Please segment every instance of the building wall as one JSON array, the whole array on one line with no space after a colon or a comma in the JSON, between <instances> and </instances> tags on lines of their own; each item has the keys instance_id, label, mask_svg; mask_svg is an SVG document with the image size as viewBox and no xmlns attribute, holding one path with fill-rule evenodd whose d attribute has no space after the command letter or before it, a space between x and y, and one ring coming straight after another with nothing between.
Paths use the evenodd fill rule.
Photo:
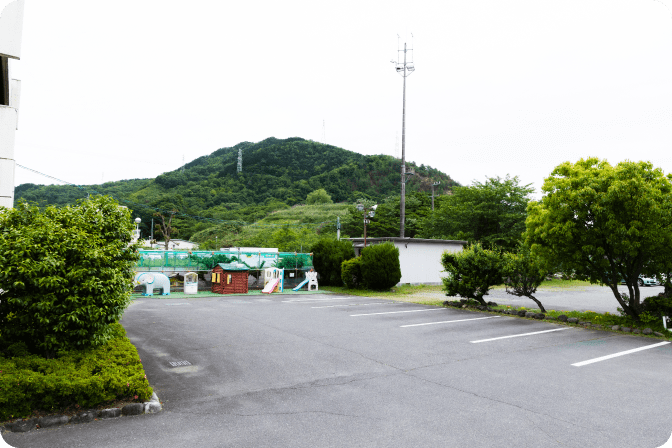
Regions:
<instances>
[{"instance_id":1,"label":"building wall","mask_svg":"<svg viewBox=\"0 0 672 448\"><path fill-rule=\"evenodd\" d=\"M402 275L400 283L423 284L442 284L441 277L445 276L441 262L441 256L444 251L455 252L461 251L463 247L462 244L456 243L425 243L421 242L413 243L408 243L394 242L395 246L399 249L400 263Z\"/></svg>"},{"instance_id":2,"label":"building wall","mask_svg":"<svg viewBox=\"0 0 672 448\"><path fill-rule=\"evenodd\" d=\"M18 115L20 88L20 82L11 78L11 66L14 61L20 59L23 20L24 0L7 1L0 0L0 88L2 88L0 106L0 206L9 208L13 207L14 193L14 176L15 172L14 147L15 132L18 124Z\"/></svg>"},{"instance_id":3,"label":"building wall","mask_svg":"<svg viewBox=\"0 0 672 448\"><path fill-rule=\"evenodd\" d=\"M368 245L377 244L388 241L393 243L399 250L399 258L402 277L399 283L422 284L442 284L441 278L446 275L441 264L441 257L444 251L455 252L461 251L466 241L438 240L428 240L408 238L391 238L368 238ZM360 256L363 243L363 238L349 238L354 243L356 256Z\"/></svg>"}]
</instances>

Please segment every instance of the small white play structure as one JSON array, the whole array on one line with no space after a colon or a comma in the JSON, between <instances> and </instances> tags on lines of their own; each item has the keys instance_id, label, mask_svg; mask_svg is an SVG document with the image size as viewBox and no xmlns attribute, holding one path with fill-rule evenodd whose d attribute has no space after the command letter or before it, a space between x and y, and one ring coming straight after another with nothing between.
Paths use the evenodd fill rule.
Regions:
<instances>
[{"instance_id":1,"label":"small white play structure","mask_svg":"<svg viewBox=\"0 0 672 448\"><path fill-rule=\"evenodd\" d=\"M184 275L184 294L197 294L198 290L198 274L195 272L189 272Z\"/></svg>"},{"instance_id":2,"label":"small white play structure","mask_svg":"<svg viewBox=\"0 0 672 448\"><path fill-rule=\"evenodd\" d=\"M134 279L134 285L140 285L145 287L145 291L142 296L152 296L154 289L161 289L161 295L170 295L170 281L166 274L150 272L138 272Z\"/></svg>"},{"instance_id":3,"label":"small white play structure","mask_svg":"<svg viewBox=\"0 0 672 448\"><path fill-rule=\"evenodd\" d=\"M293 289L293 291L299 291L304 285L308 284L307 289L309 291L313 291L311 290L318 291L317 272L311 270L305 273L306 277L302 282ZM314 289L311 288L314 286Z\"/></svg>"},{"instance_id":4,"label":"small white play structure","mask_svg":"<svg viewBox=\"0 0 672 448\"><path fill-rule=\"evenodd\" d=\"M264 270L264 288L261 292L269 294L273 292L283 292L284 282L284 269L274 268L268 268Z\"/></svg>"}]
</instances>

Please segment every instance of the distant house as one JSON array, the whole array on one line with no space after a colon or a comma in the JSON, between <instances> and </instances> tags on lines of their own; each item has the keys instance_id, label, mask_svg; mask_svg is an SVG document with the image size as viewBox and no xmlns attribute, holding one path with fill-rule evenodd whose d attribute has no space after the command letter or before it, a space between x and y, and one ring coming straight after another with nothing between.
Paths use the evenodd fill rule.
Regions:
<instances>
[{"instance_id":1,"label":"distant house","mask_svg":"<svg viewBox=\"0 0 672 448\"><path fill-rule=\"evenodd\" d=\"M399 284L442 284L441 277L446 275L441 264L441 256L444 251L453 252L460 252L468 241L450 240L406 238L394 237L385 237L383 238L367 238L367 246L388 242L393 243L399 250L399 258L402 277ZM364 245L364 238L349 238L353 243L356 255L359 256Z\"/></svg>"},{"instance_id":2,"label":"distant house","mask_svg":"<svg viewBox=\"0 0 672 448\"><path fill-rule=\"evenodd\" d=\"M185 240L177 239L170 239L168 250L194 250L198 249L198 243L193 242ZM156 243L152 243L146 240L144 245L142 246L157 250L161 250L165 248L165 242L157 241Z\"/></svg>"}]
</instances>

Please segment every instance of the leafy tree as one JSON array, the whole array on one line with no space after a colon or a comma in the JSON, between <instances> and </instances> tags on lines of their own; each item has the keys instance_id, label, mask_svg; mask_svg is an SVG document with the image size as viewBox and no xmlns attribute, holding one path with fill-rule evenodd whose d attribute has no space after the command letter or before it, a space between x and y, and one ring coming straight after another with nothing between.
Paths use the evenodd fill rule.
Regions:
<instances>
[{"instance_id":1,"label":"leafy tree","mask_svg":"<svg viewBox=\"0 0 672 448\"><path fill-rule=\"evenodd\" d=\"M507 175L503 180L499 177L487 179L485 183L474 182L472 186L454 188L452 195L439 197L434 211L422 224L421 236L427 238L438 238L466 240L471 243L480 242L484 247L491 248L496 246L506 250L513 250L521 239L525 230L526 208L531 194L534 190L528 185L520 185L518 176L511 178Z\"/></svg>"},{"instance_id":2,"label":"leafy tree","mask_svg":"<svg viewBox=\"0 0 672 448\"><path fill-rule=\"evenodd\" d=\"M449 276L442 278L444 289L449 296L457 296L478 301L482 306L488 306L483 297L488 294L491 287L503 283L503 278L500 253L496 250L484 249L480 243L475 243L458 252L453 253L445 251L442 255L441 263Z\"/></svg>"},{"instance_id":3,"label":"leafy tree","mask_svg":"<svg viewBox=\"0 0 672 448\"><path fill-rule=\"evenodd\" d=\"M326 204L333 203L330 195L323 189L318 189L308 194L306 198L306 204L310 205L319 204Z\"/></svg>"},{"instance_id":4,"label":"leafy tree","mask_svg":"<svg viewBox=\"0 0 672 448\"><path fill-rule=\"evenodd\" d=\"M339 241L334 239L322 239L312 246L311 251L313 254L313 262L315 269L320 275L320 282L326 286L342 286L341 269L343 261L351 259L355 256L352 242L344 240Z\"/></svg>"},{"instance_id":5,"label":"leafy tree","mask_svg":"<svg viewBox=\"0 0 672 448\"><path fill-rule=\"evenodd\" d=\"M15 343L25 342L31 352L53 357L58 350L102 345L111 338L110 324L119 320L130 301L134 265L138 258L136 246L131 244L131 237L134 226L128 210L109 197L95 196L88 200L80 200L77 205L58 208L51 206L42 211L25 203L20 203L13 209L0 209L0 288L6 292L0 297L0 345L8 346Z\"/></svg>"},{"instance_id":6,"label":"leafy tree","mask_svg":"<svg viewBox=\"0 0 672 448\"><path fill-rule=\"evenodd\" d=\"M158 212L153 215L160 218L161 222L157 224L156 232L163 236L165 246L165 250L169 250L169 243L171 240L171 234L177 234L178 232L177 228L172 227L172 222L174 215L180 211L175 209L168 213L168 222L166 222L166 218L163 214Z\"/></svg>"},{"instance_id":7,"label":"leafy tree","mask_svg":"<svg viewBox=\"0 0 672 448\"><path fill-rule=\"evenodd\" d=\"M527 297L534 301L544 314L546 311L542 304L534 295L539 287L546 277L547 271L545 262L535 255L531 253L530 248L524 244L520 244L516 253L510 252L502 254L502 269L507 293L520 297Z\"/></svg>"},{"instance_id":8,"label":"leafy tree","mask_svg":"<svg viewBox=\"0 0 672 448\"><path fill-rule=\"evenodd\" d=\"M532 249L546 259L561 263L578 278L606 285L610 288L625 314L637 319L642 310L638 280L640 274L653 275L670 271L672 239L672 175L665 176L661 170L653 167L651 163L626 161L612 166L605 160L589 158L580 160L574 164L566 162L556 167L544 183L542 189L544 195L539 202L531 202L528 208L527 229L527 242L532 245ZM622 278L625 282L629 293L621 294L617 289Z\"/></svg>"},{"instance_id":9,"label":"leafy tree","mask_svg":"<svg viewBox=\"0 0 672 448\"><path fill-rule=\"evenodd\" d=\"M399 259L399 249L391 243L387 242L385 243L368 246L362 249L361 256L361 271L362 281L368 289L379 290L388 290L399 282L401 278L401 273Z\"/></svg>"}]
</instances>

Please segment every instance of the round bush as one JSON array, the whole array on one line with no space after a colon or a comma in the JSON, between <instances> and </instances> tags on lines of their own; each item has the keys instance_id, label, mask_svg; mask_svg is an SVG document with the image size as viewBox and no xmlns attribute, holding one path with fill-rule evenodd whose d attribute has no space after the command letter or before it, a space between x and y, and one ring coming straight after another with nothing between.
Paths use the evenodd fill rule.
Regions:
<instances>
[{"instance_id":1,"label":"round bush","mask_svg":"<svg viewBox=\"0 0 672 448\"><path fill-rule=\"evenodd\" d=\"M343 261L341 269L341 275L343 283L350 289L355 289L359 288L363 286L361 269L362 263L361 258L357 257L349 260Z\"/></svg>"},{"instance_id":2,"label":"round bush","mask_svg":"<svg viewBox=\"0 0 672 448\"><path fill-rule=\"evenodd\" d=\"M386 243L373 245L363 248L361 255L361 260L362 264L361 269L363 282L367 288L375 290L387 290L399 283L401 277L401 273L399 259L399 250L391 243Z\"/></svg>"},{"instance_id":3,"label":"round bush","mask_svg":"<svg viewBox=\"0 0 672 448\"><path fill-rule=\"evenodd\" d=\"M320 274L320 284L327 286L342 286L343 282L341 276L341 266L343 261L351 259L355 256L352 242L345 240L337 241L339 240L324 239L317 242L311 249L313 256L313 263L315 270Z\"/></svg>"}]
</instances>

